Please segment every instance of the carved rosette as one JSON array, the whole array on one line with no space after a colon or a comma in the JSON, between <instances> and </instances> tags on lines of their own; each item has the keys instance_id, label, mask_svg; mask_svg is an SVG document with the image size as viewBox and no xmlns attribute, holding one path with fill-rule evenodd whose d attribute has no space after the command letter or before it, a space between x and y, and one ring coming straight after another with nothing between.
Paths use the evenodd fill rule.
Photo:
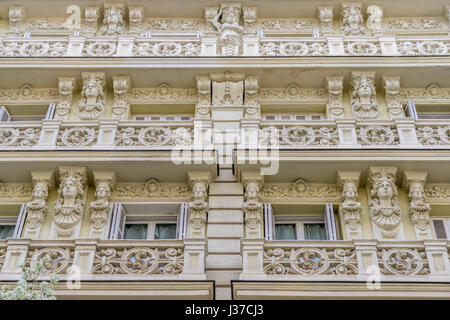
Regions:
<instances>
[{"instance_id":1,"label":"carved rosette","mask_svg":"<svg viewBox=\"0 0 450 320\"><path fill-rule=\"evenodd\" d=\"M86 176L86 168L82 167L65 167L60 169L60 183L58 191L58 197L55 203L53 221L56 226L57 235L61 237L70 237L74 235L76 226L80 223L84 212L84 211Z\"/></svg>"},{"instance_id":2,"label":"carved rosette","mask_svg":"<svg viewBox=\"0 0 450 320\"><path fill-rule=\"evenodd\" d=\"M400 77L383 77L385 94L388 113L391 119L399 118L403 116L402 105L400 99Z\"/></svg>"},{"instance_id":3,"label":"carved rosette","mask_svg":"<svg viewBox=\"0 0 450 320\"><path fill-rule=\"evenodd\" d=\"M373 119L377 118L379 113L377 99L376 100L375 77L375 72L352 72L352 90L350 93L350 100L352 108L352 111L356 118L363 119Z\"/></svg>"},{"instance_id":4,"label":"carved rosette","mask_svg":"<svg viewBox=\"0 0 450 320\"><path fill-rule=\"evenodd\" d=\"M365 34L364 19L361 10L361 3L343 3L341 10L341 30L344 35L351 36L359 36Z\"/></svg>"},{"instance_id":5,"label":"carved rosette","mask_svg":"<svg viewBox=\"0 0 450 320\"><path fill-rule=\"evenodd\" d=\"M207 76L196 76L197 86L197 102L195 118L210 118L211 95L211 79Z\"/></svg>"},{"instance_id":6,"label":"carved rosette","mask_svg":"<svg viewBox=\"0 0 450 320\"><path fill-rule=\"evenodd\" d=\"M398 191L395 181L396 168L369 168L369 173L368 184L370 188L370 192L371 200L369 201L370 213L373 222L380 230L382 235L391 238L398 235L397 227L401 224L401 211L397 197Z\"/></svg>"},{"instance_id":7,"label":"carved rosette","mask_svg":"<svg viewBox=\"0 0 450 320\"><path fill-rule=\"evenodd\" d=\"M344 118L344 107L342 98L343 90L343 76L337 77L326 77L326 87L328 91L328 99L327 108L328 118L333 119L340 118Z\"/></svg>"},{"instance_id":8,"label":"carved rosette","mask_svg":"<svg viewBox=\"0 0 450 320\"><path fill-rule=\"evenodd\" d=\"M259 86L258 82L259 78L255 76L246 76L244 83L245 91L244 89L245 97L244 95L245 111L245 118L259 118L259 104L257 100L258 98L258 92Z\"/></svg>"},{"instance_id":9,"label":"carved rosette","mask_svg":"<svg viewBox=\"0 0 450 320\"><path fill-rule=\"evenodd\" d=\"M55 109L55 114L54 118L57 119L67 120L70 112L73 99L73 93L75 89L75 77L59 77L58 80L58 101L57 105Z\"/></svg>"},{"instance_id":10,"label":"carved rosette","mask_svg":"<svg viewBox=\"0 0 450 320\"><path fill-rule=\"evenodd\" d=\"M205 227L207 219L207 214L209 207L207 200L207 182L198 180L193 183L192 193L192 197L191 201L188 206L189 216L189 223L194 231L201 232L204 227Z\"/></svg>"},{"instance_id":11,"label":"carved rosette","mask_svg":"<svg viewBox=\"0 0 450 320\"><path fill-rule=\"evenodd\" d=\"M105 88L105 73L101 72L86 72L82 74L83 85L81 95L81 99L79 103L79 115L80 119L85 120L97 120L103 115L104 111L106 95Z\"/></svg>"},{"instance_id":12,"label":"carved rosette","mask_svg":"<svg viewBox=\"0 0 450 320\"><path fill-rule=\"evenodd\" d=\"M124 10L124 5L117 3L104 3L104 12L103 25L100 30L101 34L109 36L114 36L123 35L125 27Z\"/></svg>"},{"instance_id":13,"label":"carved rosette","mask_svg":"<svg viewBox=\"0 0 450 320\"><path fill-rule=\"evenodd\" d=\"M128 102L128 92L130 88L131 84L129 76L113 76L114 99L114 103L112 107L112 114L113 118L121 119L122 120L126 120L128 117L130 106Z\"/></svg>"},{"instance_id":14,"label":"carved rosette","mask_svg":"<svg viewBox=\"0 0 450 320\"><path fill-rule=\"evenodd\" d=\"M240 54L242 50L242 45L244 28L240 23L240 21L242 14L241 4L237 3L222 3L219 10L211 21L212 24L218 33L218 53L227 56L236 56Z\"/></svg>"}]
</instances>

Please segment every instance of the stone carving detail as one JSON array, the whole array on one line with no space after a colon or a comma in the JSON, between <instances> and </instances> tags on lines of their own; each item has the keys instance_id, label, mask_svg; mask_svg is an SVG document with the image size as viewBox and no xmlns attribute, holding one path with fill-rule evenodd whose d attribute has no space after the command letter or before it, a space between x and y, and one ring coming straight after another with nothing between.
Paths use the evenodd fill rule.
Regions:
<instances>
[{"instance_id":1,"label":"stone carving detail","mask_svg":"<svg viewBox=\"0 0 450 320\"><path fill-rule=\"evenodd\" d=\"M367 14L369 15L367 19L367 29L371 30L373 35L374 34L378 34L382 32L383 24L383 8L379 6L375 5L369 5L367 8Z\"/></svg>"},{"instance_id":2,"label":"stone carving detail","mask_svg":"<svg viewBox=\"0 0 450 320\"><path fill-rule=\"evenodd\" d=\"M85 7L85 21L84 19L85 25L85 32L89 34L95 34L97 31L98 25L99 11L99 7Z\"/></svg>"},{"instance_id":3,"label":"stone carving detail","mask_svg":"<svg viewBox=\"0 0 450 320\"><path fill-rule=\"evenodd\" d=\"M13 198L30 199L32 196L32 192L33 188L32 184L10 183L4 183L0 181L0 199L9 199Z\"/></svg>"},{"instance_id":4,"label":"stone carving detail","mask_svg":"<svg viewBox=\"0 0 450 320\"><path fill-rule=\"evenodd\" d=\"M124 120L128 119L129 111L130 106L128 102L128 92L131 86L130 77L128 76L113 76L114 101L112 108L112 114L113 118Z\"/></svg>"},{"instance_id":5,"label":"stone carving detail","mask_svg":"<svg viewBox=\"0 0 450 320\"><path fill-rule=\"evenodd\" d=\"M53 57L59 57L63 56L66 52L69 44L65 41L12 41L3 41L5 42L0 43L0 56L5 57L42 57L46 56Z\"/></svg>"},{"instance_id":6,"label":"stone carving detail","mask_svg":"<svg viewBox=\"0 0 450 320\"><path fill-rule=\"evenodd\" d=\"M151 274L159 274L174 275L182 272L184 261L184 252L183 248L160 248L138 247L131 247L120 249L104 247L96 249L93 266L93 274L105 275L120 274L146 275Z\"/></svg>"},{"instance_id":7,"label":"stone carving detail","mask_svg":"<svg viewBox=\"0 0 450 320\"><path fill-rule=\"evenodd\" d=\"M191 192L187 184L160 184L157 180L153 179L149 179L146 183L121 183L117 184L116 188L111 191L111 198L115 201L127 201L127 199L150 198L158 197L163 198L168 198L176 200L180 199L185 200L191 196Z\"/></svg>"},{"instance_id":8,"label":"stone carving detail","mask_svg":"<svg viewBox=\"0 0 450 320\"><path fill-rule=\"evenodd\" d=\"M420 144L427 146L450 145L450 126L442 127L444 126L420 126L416 128L417 137Z\"/></svg>"},{"instance_id":9,"label":"stone carving detail","mask_svg":"<svg viewBox=\"0 0 450 320\"><path fill-rule=\"evenodd\" d=\"M240 24L240 20L242 13L241 4L237 3L222 3L217 13L214 17L211 22L217 31L219 36L218 43L218 48L221 55L228 56L236 56L240 54L242 50L242 42L243 28Z\"/></svg>"},{"instance_id":10,"label":"stone carving detail","mask_svg":"<svg viewBox=\"0 0 450 320\"><path fill-rule=\"evenodd\" d=\"M282 41L266 41L260 41L259 48L260 55L265 56L323 56L327 55L329 51L327 42L325 41L306 42Z\"/></svg>"},{"instance_id":11,"label":"stone carving detail","mask_svg":"<svg viewBox=\"0 0 450 320\"><path fill-rule=\"evenodd\" d=\"M124 5L116 3L104 3L104 12L103 25L100 30L102 35L112 36L123 35L125 26L124 15Z\"/></svg>"},{"instance_id":12,"label":"stone carving detail","mask_svg":"<svg viewBox=\"0 0 450 320\"><path fill-rule=\"evenodd\" d=\"M81 94L81 99L79 102L79 113L80 119L85 120L97 120L103 115L104 111L105 101L106 97L105 86L105 73L99 72L83 72L82 74L83 86Z\"/></svg>"},{"instance_id":13,"label":"stone carving detail","mask_svg":"<svg viewBox=\"0 0 450 320\"><path fill-rule=\"evenodd\" d=\"M387 108L390 119L394 119L399 118L403 116L402 106L399 95L400 93L400 77L383 77L384 83L384 87L386 98Z\"/></svg>"},{"instance_id":14,"label":"stone carving detail","mask_svg":"<svg viewBox=\"0 0 450 320\"><path fill-rule=\"evenodd\" d=\"M207 213L209 209L209 205L207 201L207 184L203 181L194 181L192 189L192 196L191 200L188 205L189 219L189 223L194 230L201 230L205 226L207 219Z\"/></svg>"},{"instance_id":15,"label":"stone carving detail","mask_svg":"<svg viewBox=\"0 0 450 320\"><path fill-rule=\"evenodd\" d=\"M116 53L116 49L117 47L115 42L111 41L87 41L84 46L83 51L83 55L85 56L96 57L106 57L111 56Z\"/></svg>"},{"instance_id":16,"label":"stone carving detail","mask_svg":"<svg viewBox=\"0 0 450 320\"><path fill-rule=\"evenodd\" d=\"M343 88L343 76L337 77L326 77L326 85L328 92L328 102L326 107L327 109L328 119L344 118L344 107L342 98Z\"/></svg>"},{"instance_id":17,"label":"stone carving detail","mask_svg":"<svg viewBox=\"0 0 450 320\"><path fill-rule=\"evenodd\" d=\"M155 88L130 88L128 92L128 99L129 103L137 103L160 102L172 102L195 103L197 96L197 90L189 88L172 88L167 85L163 83L159 87Z\"/></svg>"},{"instance_id":18,"label":"stone carving detail","mask_svg":"<svg viewBox=\"0 0 450 320\"><path fill-rule=\"evenodd\" d=\"M195 118L210 118L211 94L211 79L207 76L196 76L197 86L197 103L195 111Z\"/></svg>"},{"instance_id":19,"label":"stone carving detail","mask_svg":"<svg viewBox=\"0 0 450 320\"><path fill-rule=\"evenodd\" d=\"M243 7L242 10L243 14L244 28L244 32L247 34L251 34L255 35L257 32L257 24L256 26L257 18L257 8L255 7Z\"/></svg>"},{"instance_id":20,"label":"stone carving detail","mask_svg":"<svg viewBox=\"0 0 450 320\"><path fill-rule=\"evenodd\" d=\"M259 118L259 113L258 92L259 85L258 82L259 78L255 76L246 76L244 83L245 91L244 89L245 97L244 95L245 107L245 118L252 118L254 119Z\"/></svg>"},{"instance_id":21,"label":"stone carving detail","mask_svg":"<svg viewBox=\"0 0 450 320\"><path fill-rule=\"evenodd\" d=\"M171 41L157 42L153 41L137 42L134 44L133 51L133 56L200 56L201 46L200 42L196 40L186 42L176 41Z\"/></svg>"},{"instance_id":22,"label":"stone carving detail","mask_svg":"<svg viewBox=\"0 0 450 320\"><path fill-rule=\"evenodd\" d=\"M17 7L13 6L15 7L9 7L9 31L12 33L17 33L21 31L22 27L23 20L25 19L25 12L24 7Z\"/></svg>"},{"instance_id":23,"label":"stone carving detail","mask_svg":"<svg viewBox=\"0 0 450 320\"><path fill-rule=\"evenodd\" d=\"M369 169L369 179L368 184L370 188L370 192L371 200L369 201L370 213L372 220L381 230L383 235L392 236L396 234L396 230L401 221L401 210L397 198L398 191L395 182L395 170L387 170L383 168L377 169Z\"/></svg>"},{"instance_id":24,"label":"stone carving detail","mask_svg":"<svg viewBox=\"0 0 450 320\"><path fill-rule=\"evenodd\" d=\"M433 101L441 99L450 99L450 88L440 88L437 84L432 84L425 88L400 88L400 96L401 100L405 102L411 100L418 101L416 100L429 101Z\"/></svg>"},{"instance_id":25,"label":"stone carving detail","mask_svg":"<svg viewBox=\"0 0 450 320\"><path fill-rule=\"evenodd\" d=\"M67 120L70 112L73 99L73 93L75 89L75 78L71 77L59 77L58 80L58 102L55 111L54 119L58 119Z\"/></svg>"},{"instance_id":26,"label":"stone carving detail","mask_svg":"<svg viewBox=\"0 0 450 320\"><path fill-rule=\"evenodd\" d=\"M333 31L333 8L332 6L329 6L325 7L318 7L318 17L320 21L320 32L323 34L331 34Z\"/></svg>"},{"instance_id":27,"label":"stone carving detail","mask_svg":"<svg viewBox=\"0 0 450 320\"><path fill-rule=\"evenodd\" d=\"M73 263L74 253L74 248L50 247L46 248L37 248L33 250L29 250L28 257L25 262L25 265L29 267L34 264L46 255L48 255L50 259L44 264L44 270L45 274L66 274Z\"/></svg>"},{"instance_id":28,"label":"stone carving detail","mask_svg":"<svg viewBox=\"0 0 450 320\"><path fill-rule=\"evenodd\" d=\"M361 3L343 3L341 10L341 30L345 35L352 36L359 36L365 34L364 19L361 10Z\"/></svg>"},{"instance_id":29,"label":"stone carving detail","mask_svg":"<svg viewBox=\"0 0 450 320\"><path fill-rule=\"evenodd\" d=\"M356 254L355 248L320 248L307 247L303 248L273 248L265 249L263 262L265 274L274 275L291 275L295 274L300 275L356 275L358 272Z\"/></svg>"},{"instance_id":30,"label":"stone carving detail","mask_svg":"<svg viewBox=\"0 0 450 320\"><path fill-rule=\"evenodd\" d=\"M58 98L58 88L32 88L30 85L26 84L18 89L8 89L0 90L0 101L3 103L20 104L24 103L37 102L47 103L56 102Z\"/></svg>"},{"instance_id":31,"label":"stone carving detail","mask_svg":"<svg viewBox=\"0 0 450 320\"><path fill-rule=\"evenodd\" d=\"M259 199L259 187L258 183L254 181L249 181L246 187L246 190L244 195L245 201L243 205L244 220L246 227L252 230L255 230L261 225L263 216L262 212L263 210L262 204Z\"/></svg>"},{"instance_id":32,"label":"stone carving detail","mask_svg":"<svg viewBox=\"0 0 450 320\"><path fill-rule=\"evenodd\" d=\"M363 41L357 41L353 42L345 42L345 53L350 55L357 56L372 56L381 55L381 48L379 44L380 43L375 42Z\"/></svg>"},{"instance_id":33,"label":"stone carving detail","mask_svg":"<svg viewBox=\"0 0 450 320\"><path fill-rule=\"evenodd\" d=\"M98 133L98 129L91 127L71 127L60 131L60 135L58 136L57 143L58 146L78 147L82 147L89 146L95 144Z\"/></svg>"},{"instance_id":34,"label":"stone carving detail","mask_svg":"<svg viewBox=\"0 0 450 320\"><path fill-rule=\"evenodd\" d=\"M244 85L244 74L235 74L226 72L221 74L211 74L210 76L212 80L212 104L216 106L243 105Z\"/></svg>"},{"instance_id":35,"label":"stone carving detail","mask_svg":"<svg viewBox=\"0 0 450 320\"><path fill-rule=\"evenodd\" d=\"M428 173L424 172L404 171L404 186L408 189L409 205L409 212L412 223L419 232L420 238L428 232L431 225L430 213L431 209L430 204L425 202L425 194L424 187L427 175ZM428 236L432 236L429 233Z\"/></svg>"},{"instance_id":36,"label":"stone carving detail","mask_svg":"<svg viewBox=\"0 0 450 320\"><path fill-rule=\"evenodd\" d=\"M100 180L96 182L95 201L91 202L90 207L90 217L91 227L96 230L99 230L106 226L107 221L109 213L111 209L110 199L111 197L111 186L112 182L109 180Z\"/></svg>"},{"instance_id":37,"label":"stone carving detail","mask_svg":"<svg viewBox=\"0 0 450 320\"><path fill-rule=\"evenodd\" d=\"M387 31L392 33L397 32L408 32L415 33L435 31L440 31L446 28L446 24L443 18L433 17L389 17L384 19L384 27Z\"/></svg>"},{"instance_id":38,"label":"stone carving detail","mask_svg":"<svg viewBox=\"0 0 450 320\"><path fill-rule=\"evenodd\" d=\"M0 148L11 147L29 148L34 146L38 143L40 136L41 132L41 128L18 128L6 127L4 128L0 128Z\"/></svg>"},{"instance_id":39,"label":"stone carving detail","mask_svg":"<svg viewBox=\"0 0 450 320\"><path fill-rule=\"evenodd\" d=\"M300 101L304 102L309 101L319 101L327 103L328 99L328 94L327 89L319 88L301 88L296 84L292 84L285 88L260 88L259 93L259 101L269 102L282 100L291 102L296 101Z\"/></svg>"},{"instance_id":40,"label":"stone carving detail","mask_svg":"<svg viewBox=\"0 0 450 320\"><path fill-rule=\"evenodd\" d=\"M340 212L342 213L343 220L346 227L352 230L356 230L360 229L361 225L361 211L362 209L361 204L359 201L357 186L356 181L348 180L343 183L343 187L342 196L343 201L340 208Z\"/></svg>"},{"instance_id":41,"label":"stone carving detail","mask_svg":"<svg viewBox=\"0 0 450 320\"><path fill-rule=\"evenodd\" d=\"M357 137L359 142L363 145L384 145L382 146L391 145L399 145L399 138L397 130L395 127L379 126L367 126L365 127L361 127L357 128Z\"/></svg>"},{"instance_id":42,"label":"stone carving detail","mask_svg":"<svg viewBox=\"0 0 450 320\"><path fill-rule=\"evenodd\" d=\"M165 145L172 146L191 146L193 139L193 133L192 128L188 128L180 127L173 129L166 127L158 127L150 126L148 127L120 127L116 134L115 145L123 147L139 146L158 147Z\"/></svg>"},{"instance_id":43,"label":"stone carving detail","mask_svg":"<svg viewBox=\"0 0 450 320\"><path fill-rule=\"evenodd\" d=\"M283 127L281 134L281 139L285 144L293 146L320 145L318 146L334 146L338 145L339 141L337 130L335 128L325 127L321 127L317 128L301 126L294 126L292 127Z\"/></svg>"},{"instance_id":44,"label":"stone carving detail","mask_svg":"<svg viewBox=\"0 0 450 320\"><path fill-rule=\"evenodd\" d=\"M143 23L145 14L144 11L144 7L130 7L128 8L129 14L129 33L135 33L139 32L142 28Z\"/></svg>"},{"instance_id":45,"label":"stone carving detail","mask_svg":"<svg viewBox=\"0 0 450 320\"><path fill-rule=\"evenodd\" d=\"M428 41L398 41L397 43L399 55L403 56L426 55L446 55L448 52L448 47L446 42L440 41L426 40Z\"/></svg>"},{"instance_id":46,"label":"stone carving detail","mask_svg":"<svg viewBox=\"0 0 450 320\"><path fill-rule=\"evenodd\" d=\"M60 185L58 191L58 197L55 203L53 221L57 227L57 236L71 237L74 233L76 225L80 222L83 216L84 211L86 176L86 169L82 167L75 167L71 168L60 168Z\"/></svg>"},{"instance_id":47,"label":"stone carving detail","mask_svg":"<svg viewBox=\"0 0 450 320\"><path fill-rule=\"evenodd\" d=\"M378 109L378 105L376 97L375 80L375 72L352 72L352 90L350 93L350 98L352 109L353 114L358 118L363 119L372 119L377 118L379 113Z\"/></svg>"},{"instance_id":48,"label":"stone carving detail","mask_svg":"<svg viewBox=\"0 0 450 320\"><path fill-rule=\"evenodd\" d=\"M424 195L426 200L429 201L447 201L450 197L450 185L448 184L429 184L424 187Z\"/></svg>"},{"instance_id":49,"label":"stone carving detail","mask_svg":"<svg viewBox=\"0 0 450 320\"><path fill-rule=\"evenodd\" d=\"M34 184L32 195L32 200L26 203L26 208L27 216L26 220L27 224L26 225L28 229L34 230L40 227L43 223L46 217L48 208L47 201L48 195L48 191L50 184L48 180L37 180Z\"/></svg>"},{"instance_id":50,"label":"stone carving detail","mask_svg":"<svg viewBox=\"0 0 450 320\"><path fill-rule=\"evenodd\" d=\"M280 143L279 132L278 128L273 126L268 126L270 127L264 127L259 130L258 138L258 142L260 146L265 147L278 147Z\"/></svg>"},{"instance_id":51,"label":"stone carving detail","mask_svg":"<svg viewBox=\"0 0 450 320\"><path fill-rule=\"evenodd\" d=\"M309 199L320 198L330 200L330 202L341 202L341 197L339 189L337 185L325 184L316 184L308 183L302 179L298 179L294 184L265 184L261 187L260 194L261 200L264 202L270 202L271 199L290 198L302 198Z\"/></svg>"},{"instance_id":52,"label":"stone carving detail","mask_svg":"<svg viewBox=\"0 0 450 320\"><path fill-rule=\"evenodd\" d=\"M426 252L422 249L397 248L383 249L377 251L380 267L381 274L392 275L399 275L403 276L418 275L429 274L428 262L426 258Z\"/></svg>"}]
</instances>

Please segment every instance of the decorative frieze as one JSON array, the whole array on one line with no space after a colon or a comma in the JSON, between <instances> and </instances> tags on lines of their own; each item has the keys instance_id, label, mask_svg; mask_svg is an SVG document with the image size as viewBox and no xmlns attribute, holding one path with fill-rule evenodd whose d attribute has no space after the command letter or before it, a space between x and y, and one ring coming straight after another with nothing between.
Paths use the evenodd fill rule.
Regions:
<instances>
[{"instance_id":1,"label":"decorative frieze","mask_svg":"<svg viewBox=\"0 0 450 320\"><path fill-rule=\"evenodd\" d=\"M424 188L424 196L426 201L429 202L435 202L437 203L442 202L442 203L446 202L450 202L450 184L427 184Z\"/></svg>"},{"instance_id":2,"label":"decorative frieze","mask_svg":"<svg viewBox=\"0 0 450 320\"><path fill-rule=\"evenodd\" d=\"M82 79L83 85L81 95L81 99L78 104L79 108L79 116L81 120L97 120L103 115L104 111L106 97L105 86L105 73L101 72L82 72Z\"/></svg>"},{"instance_id":3,"label":"decorative frieze","mask_svg":"<svg viewBox=\"0 0 450 320\"><path fill-rule=\"evenodd\" d=\"M27 126L23 128L6 127L0 128L0 148L16 148L20 149L25 148L30 148L35 146L38 144L40 137L42 131L40 127L32 126Z\"/></svg>"},{"instance_id":4,"label":"decorative frieze","mask_svg":"<svg viewBox=\"0 0 450 320\"><path fill-rule=\"evenodd\" d=\"M328 99L328 94L327 89L321 88L301 88L296 84L292 84L285 88L260 88L259 93L259 102L290 102L294 103L297 102L302 103L313 102L320 102L327 103Z\"/></svg>"},{"instance_id":5,"label":"decorative frieze","mask_svg":"<svg viewBox=\"0 0 450 320\"><path fill-rule=\"evenodd\" d=\"M191 195L191 191L188 184L178 183L160 183L155 179L151 178L145 183L117 183L116 187L111 192L111 201L118 202L125 202L149 199L165 199L164 201L186 201Z\"/></svg>"},{"instance_id":6,"label":"decorative frieze","mask_svg":"<svg viewBox=\"0 0 450 320\"><path fill-rule=\"evenodd\" d=\"M341 9L341 30L344 35L351 36L360 36L365 34L364 19L362 13L362 7L361 3L343 3Z\"/></svg>"},{"instance_id":7,"label":"decorative frieze","mask_svg":"<svg viewBox=\"0 0 450 320\"><path fill-rule=\"evenodd\" d=\"M375 72L352 72L352 80L351 78L352 89L350 93L350 100L354 116L359 119L373 119L377 118L379 114L378 105L376 97L375 80Z\"/></svg>"},{"instance_id":8,"label":"decorative frieze","mask_svg":"<svg viewBox=\"0 0 450 320\"><path fill-rule=\"evenodd\" d=\"M406 102L410 100L418 101L422 103L431 102L439 102L439 100L450 100L450 88L441 88L436 84L431 84L426 88L401 88L399 94L401 102Z\"/></svg>"},{"instance_id":9,"label":"decorative frieze","mask_svg":"<svg viewBox=\"0 0 450 320\"><path fill-rule=\"evenodd\" d=\"M4 183L0 181L0 199L14 199L16 198L25 200L30 199L31 199L32 196L33 186L31 183Z\"/></svg>"},{"instance_id":10,"label":"decorative frieze","mask_svg":"<svg viewBox=\"0 0 450 320\"><path fill-rule=\"evenodd\" d=\"M128 91L128 103L138 104L141 103L156 103L160 102L183 103L195 103L197 96L197 90L194 88L172 88L163 82L159 87L153 88L130 88Z\"/></svg>"},{"instance_id":11,"label":"decorative frieze","mask_svg":"<svg viewBox=\"0 0 450 320\"><path fill-rule=\"evenodd\" d=\"M73 99L73 93L76 89L76 83L74 77L58 77L58 102L56 106L55 111L54 119L58 119L67 120L70 113Z\"/></svg>"},{"instance_id":12,"label":"decorative frieze","mask_svg":"<svg viewBox=\"0 0 450 320\"><path fill-rule=\"evenodd\" d=\"M30 85L26 84L18 89L6 89L0 90L0 103L11 104L18 104L41 103L45 103L56 102L58 99L58 88L32 88Z\"/></svg>"},{"instance_id":13,"label":"decorative frieze","mask_svg":"<svg viewBox=\"0 0 450 320\"><path fill-rule=\"evenodd\" d=\"M347 239L351 239L362 238L361 221L361 215L362 207L360 201L359 202L358 189L361 172L359 171L346 172L342 171L338 171L337 176L337 181L338 185L342 186L342 202L339 208L340 217L344 222Z\"/></svg>"},{"instance_id":14,"label":"decorative frieze","mask_svg":"<svg viewBox=\"0 0 450 320\"><path fill-rule=\"evenodd\" d=\"M131 86L131 81L129 76L113 76L114 101L112 108L112 117L118 119L125 120L129 118L130 110L130 106L128 100L128 93Z\"/></svg>"},{"instance_id":15,"label":"decorative frieze","mask_svg":"<svg viewBox=\"0 0 450 320\"><path fill-rule=\"evenodd\" d=\"M326 87L328 91L328 102L326 107L327 109L327 118L329 119L344 118L344 107L342 98L343 88L343 76L339 76L335 77L326 77Z\"/></svg>"}]
</instances>

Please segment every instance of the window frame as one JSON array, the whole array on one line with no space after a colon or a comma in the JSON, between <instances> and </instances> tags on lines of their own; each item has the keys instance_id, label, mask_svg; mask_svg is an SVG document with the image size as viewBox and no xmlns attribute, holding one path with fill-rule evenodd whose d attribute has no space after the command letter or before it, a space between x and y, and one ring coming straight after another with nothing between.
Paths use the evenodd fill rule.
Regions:
<instances>
[{"instance_id":1,"label":"window frame","mask_svg":"<svg viewBox=\"0 0 450 320\"><path fill-rule=\"evenodd\" d=\"M450 217L448 216L431 216L431 220L442 220L443 222L447 238L445 239L450 240ZM439 239L437 236L434 225L434 223L432 223L432 227L434 236L435 239Z\"/></svg>"},{"instance_id":2,"label":"window frame","mask_svg":"<svg viewBox=\"0 0 450 320\"><path fill-rule=\"evenodd\" d=\"M295 217L287 216L279 216L275 215L274 230L273 234L274 240L279 241L317 241L313 240L305 239L305 235L304 224L323 224L326 231L325 220L323 217L315 216L293 216ZM295 224L296 232L296 239L292 240L283 240L275 239L276 231L276 224ZM327 240L327 239L323 239L318 241Z\"/></svg>"},{"instance_id":3,"label":"window frame","mask_svg":"<svg viewBox=\"0 0 450 320\"><path fill-rule=\"evenodd\" d=\"M0 226L12 226L14 227L12 235L8 238L14 237L14 234L16 230L16 228L18 217L0 217ZM6 240L8 237L4 239L0 239L0 241L2 240Z\"/></svg>"},{"instance_id":4,"label":"window frame","mask_svg":"<svg viewBox=\"0 0 450 320\"><path fill-rule=\"evenodd\" d=\"M146 219L139 220L137 219L132 219L132 221L127 222L126 218L125 221L123 233L123 237L126 237L125 236L125 227L126 225L135 224L142 224L147 225L147 235L146 239L126 239L124 238L124 240L177 240L177 236L175 233L175 238L171 239L154 239L155 232L157 223L158 224L174 224L176 229L177 227L177 218L178 217L174 216L174 221L168 221L168 217L162 216L153 216L150 218L161 218L161 220L149 221Z\"/></svg>"}]
</instances>

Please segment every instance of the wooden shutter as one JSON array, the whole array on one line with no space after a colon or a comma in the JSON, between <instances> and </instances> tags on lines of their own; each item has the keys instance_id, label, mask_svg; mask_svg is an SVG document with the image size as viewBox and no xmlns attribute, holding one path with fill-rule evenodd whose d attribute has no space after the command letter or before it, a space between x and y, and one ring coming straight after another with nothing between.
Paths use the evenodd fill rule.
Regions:
<instances>
[{"instance_id":1,"label":"wooden shutter","mask_svg":"<svg viewBox=\"0 0 450 320\"><path fill-rule=\"evenodd\" d=\"M1 106L0 109L0 120L1 122L5 122L10 121L11 117L5 106Z\"/></svg>"},{"instance_id":2,"label":"wooden shutter","mask_svg":"<svg viewBox=\"0 0 450 320\"><path fill-rule=\"evenodd\" d=\"M410 102L409 100L405 109L406 116L409 117L416 119L418 119L418 116L414 102L411 99Z\"/></svg>"},{"instance_id":3,"label":"wooden shutter","mask_svg":"<svg viewBox=\"0 0 450 320\"><path fill-rule=\"evenodd\" d=\"M337 230L335 217L334 213L333 206L331 203L327 203L325 206L324 218L326 231L328 240L337 240Z\"/></svg>"},{"instance_id":4,"label":"wooden shutter","mask_svg":"<svg viewBox=\"0 0 450 320\"><path fill-rule=\"evenodd\" d=\"M46 113L45 118L46 120L50 120L53 119L55 111L56 105L55 103L50 103Z\"/></svg>"},{"instance_id":5,"label":"wooden shutter","mask_svg":"<svg viewBox=\"0 0 450 320\"><path fill-rule=\"evenodd\" d=\"M266 203L265 205L264 203L264 223L265 239L268 240L274 240L274 224L275 226L274 219L273 210L271 205L270 203Z\"/></svg>"},{"instance_id":6,"label":"wooden shutter","mask_svg":"<svg viewBox=\"0 0 450 320\"><path fill-rule=\"evenodd\" d=\"M27 213L26 210L26 205L24 204L22 204L16 223L15 228L13 235L13 238L20 238L22 234L22 232L25 222Z\"/></svg>"},{"instance_id":7,"label":"wooden shutter","mask_svg":"<svg viewBox=\"0 0 450 320\"><path fill-rule=\"evenodd\" d=\"M178 214L177 219L177 227L176 238L178 239L182 239L186 237L187 235L187 230L188 210L188 204L186 203L181 203Z\"/></svg>"},{"instance_id":8,"label":"wooden shutter","mask_svg":"<svg viewBox=\"0 0 450 320\"><path fill-rule=\"evenodd\" d=\"M447 232L446 232L444 220L439 220L435 219L437 220L433 220L433 224L435 232L437 239L447 239Z\"/></svg>"},{"instance_id":9,"label":"wooden shutter","mask_svg":"<svg viewBox=\"0 0 450 320\"><path fill-rule=\"evenodd\" d=\"M121 203L115 203L113 204L112 213L112 217L109 236L109 239L123 239L123 236L126 218L126 213Z\"/></svg>"}]
</instances>

